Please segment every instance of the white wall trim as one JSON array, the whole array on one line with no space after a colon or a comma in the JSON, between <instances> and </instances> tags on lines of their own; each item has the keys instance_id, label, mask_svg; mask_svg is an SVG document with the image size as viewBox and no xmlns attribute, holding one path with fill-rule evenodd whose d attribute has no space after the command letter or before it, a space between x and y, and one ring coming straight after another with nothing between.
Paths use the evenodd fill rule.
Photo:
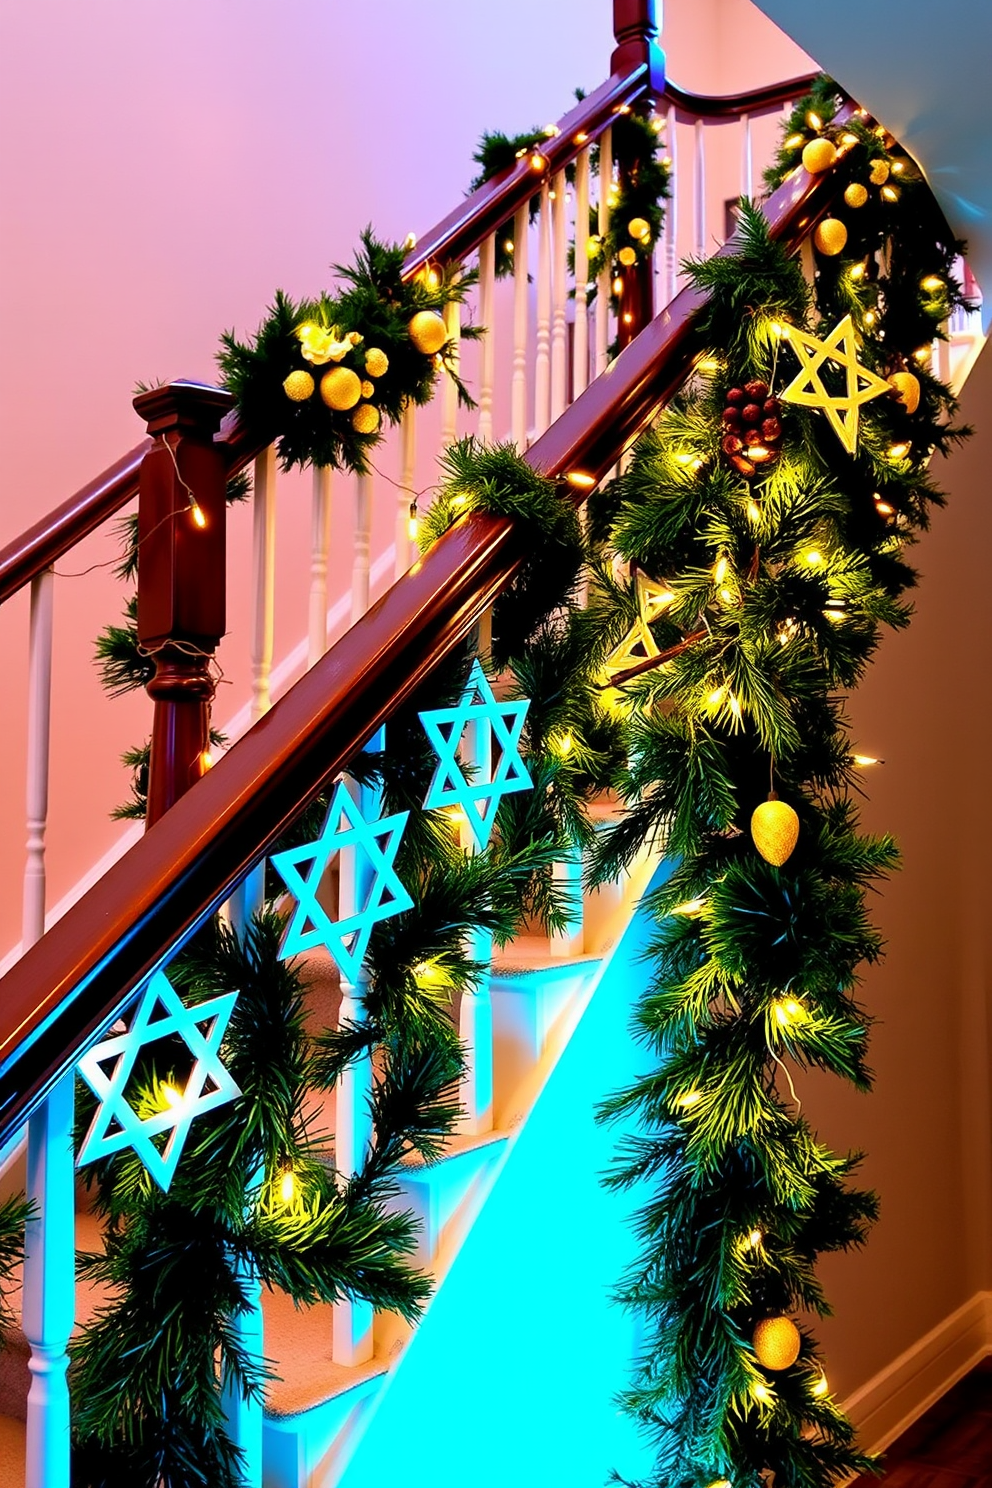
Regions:
<instances>
[{"instance_id":1,"label":"white wall trim","mask_svg":"<svg viewBox=\"0 0 992 1488\"><path fill-rule=\"evenodd\" d=\"M992 1350L992 1291L983 1291L977 1293L847 1398L842 1405L854 1423L865 1451L882 1452Z\"/></svg>"}]
</instances>

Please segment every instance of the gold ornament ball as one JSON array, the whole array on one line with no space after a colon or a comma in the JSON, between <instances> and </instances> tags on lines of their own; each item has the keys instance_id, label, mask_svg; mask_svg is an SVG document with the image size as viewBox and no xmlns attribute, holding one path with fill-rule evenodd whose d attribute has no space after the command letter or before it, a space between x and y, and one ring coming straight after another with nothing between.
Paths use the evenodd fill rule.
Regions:
<instances>
[{"instance_id":1,"label":"gold ornament ball","mask_svg":"<svg viewBox=\"0 0 992 1488\"><path fill-rule=\"evenodd\" d=\"M361 386L361 396L366 399L371 399L375 391L374 383L367 379L362 381Z\"/></svg>"},{"instance_id":2,"label":"gold ornament ball","mask_svg":"<svg viewBox=\"0 0 992 1488\"><path fill-rule=\"evenodd\" d=\"M312 375L304 370L297 370L290 373L283 382L283 387L287 397L296 402L303 402L310 398L314 391L315 384Z\"/></svg>"},{"instance_id":3,"label":"gold ornament ball","mask_svg":"<svg viewBox=\"0 0 992 1488\"><path fill-rule=\"evenodd\" d=\"M860 208L868 201L868 189L859 182L851 182L844 191L844 200L847 206L854 208Z\"/></svg>"},{"instance_id":4,"label":"gold ornament ball","mask_svg":"<svg viewBox=\"0 0 992 1488\"><path fill-rule=\"evenodd\" d=\"M408 333L416 349L425 355L432 355L438 352L448 338L443 318L434 311L422 310L414 315L408 325Z\"/></svg>"},{"instance_id":5,"label":"gold ornament ball","mask_svg":"<svg viewBox=\"0 0 992 1488\"><path fill-rule=\"evenodd\" d=\"M650 233L650 225L647 220L640 216L636 216L628 222L628 232L630 236L636 239L640 239L646 236Z\"/></svg>"},{"instance_id":6,"label":"gold ornament ball","mask_svg":"<svg viewBox=\"0 0 992 1488\"><path fill-rule=\"evenodd\" d=\"M620 249L618 253L619 262L626 267L632 266L636 261L637 256L635 251L632 247L626 246Z\"/></svg>"},{"instance_id":7,"label":"gold ornament ball","mask_svg":"<svg viewBox=\"0 0 992 1488\"><path fill-rule=\"evenodd\" d=\"M361 380L352 369L341 366L335 366L322 377L320 385L321 396L326 405L333 410L344 411L355 407L361 396Z\"/></svg>"},{"instance_id":8,"label":"gold ornament ball","mask_svg":"<svg viewBox=\"0 0 992 1488\"><path fill-rule=\"evenodd\" d=\"M836 147L828 138L817 138L808 142L802 151L802 165L811 174L818 174L832 167L836 161L837 155Z\"/></svg>"},{"instance_id":9,"label":"gold ornament ball","mask_svg":"<svg viewBox=\"0 0 992 1488\"><path fill-rule=\"evenodd\" d=\"M750 827L752 838L759 853L765 860L775 866L781 866L788 860L796 845L799 834L799 817L792 807L775 797L771 797L756 808L752 815Z\"/></svg>"},{"instance_id":10,"label":"gold ornament ball","mask_svg":"<svg viewBox=\"0 0 992 1488\"><path fill-rule=\"evenodd\" d=\"M363 434L372 434L378 429L380 422L379 410L371 404L364 403L356 408L352 416L352 425L356 432Z\"/></svg>"},{"instance_id":11,"label":"gold ornament ball","mask_svg":"<svg viewBox=\"0 0 992 1488\"><path fill-rule=\"evenodd\" d=\"M840 253L846 245L848 236L846 227L843 222L835 218L825 218L818 224L814 234L815 247L826 256L834 256Z\"/></svg>"},{"instance_id":12,"label":"gold ornament ball","mask_svg":"<svg viewBox=\"0 0 992 1488\"><path fill-rule=\"evenodd\" d=\"M872 185L880 186L884 184L888 179L890 172L889 164L885 161L877 158L870 163L870 172L869 179Z\"/></svg>"},{"instance_id":13,"label":"gold ornament ball","mask_svg":"<svg viewBox=\"0 0 992 1488\"><path fill-rule=\"evenodd\" d=\"M911 414L917 410L920 400L920 384L918 379L913 373L906 371L898 371L889 376L888 381L895 391L898 400L906 409Z\"/></svg>"},{"instance_id":14,"label":"gold ornament ball","mask_svg":"<svg viewBox=\"0 0 992 1488\"><path fill-rule=\"evenodd\" d=\"M379 348L373 347L367 349L365 356L365 371L370 378L380 378L388 371L389 363L386 353Z\"/></svg>"},{"instance_id":15,"label":"gold ornament ball","mask_svg":"<svg viewBox=\"0 0 992 1488\"><path fill-rule=\"evenodd\" d=\"M752 1338L753 1347L759 1363L766 1369L780 1371L790 1368L798 1358L801 1346L801 1336L797 1326L786 1316L777 1316L763 1319L756 1325Z\"/></svg>"}]
</instances>

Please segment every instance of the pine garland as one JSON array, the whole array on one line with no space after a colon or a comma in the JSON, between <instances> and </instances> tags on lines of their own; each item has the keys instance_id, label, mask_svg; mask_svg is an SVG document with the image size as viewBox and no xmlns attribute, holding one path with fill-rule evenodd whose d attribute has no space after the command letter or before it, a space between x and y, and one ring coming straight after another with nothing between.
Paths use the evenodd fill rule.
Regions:
<instances>
[{"instance_id":1,"label":"pine garland","mask_svg":"<svg viewBox=\"0 0 992 1488\"><path fill-rule=\"evenodd\" d=\"M929 456L966 432L952 425L955 402L922 353L961 294L950 269L959 250L911 163L886 140L852 127L855 140L841 166L850 180L867 180L883 154L900 185L896 196L844 213L848 249L839 256L817 254L814 286L768 236L763 216L742 201L737 253L689 266L693 282L709 296L699 324L702 353L696 378L639 444L627 473L595 501L589 528L598 546L587 625L601 658L598 697L622 719L627 763L614 780L627 812L594 849L596 879L612 878L651 840L678 864L649 904L656 918L651 979L636 1008L635 1035L657 1056L654 1070L604 1104L603 1118L636 1117L640 1131L623 1142L610 1183L621 1188L648 1181L653 1193L635 1222L642 1249L619 1294L645 1321L646 1348L623 1402L657 1451L650 1488L758 1487L767 1483L822 1488L872 1467L830 1391L815 1337L794 1315L829 1311L814 1272L820 1253L863 1244L878 1201L850 1184L859 1155L833 1156L817 1140L801 1112L801 1072L815 1065L868 1090L867 1016L857 997L860 968L877 960L882 945L866 914L865 894L898 861L891 838L860 834L851 795L857 767L839 693L860 681L884 626L906 625L914 574L902 554L943 499L926 468ZM820 338L847 312L862 332L858 360L884 378L913 369L920 402L911 413L903 385L861 407L858 449L849 456L820 410L774 403L774 450L743 479L724 411L744 386L771 398L800 368L781 326L811 327ZM759 854L749 826L772 786L798 819L798 845L778 866ZM620 672L609 659L641 617L638 576L649 575L660 594L644 658ZM795 112L829 119L823 86ZM769 1363L768 1332L799 1348Z\"/></svg>"}]
</instances>

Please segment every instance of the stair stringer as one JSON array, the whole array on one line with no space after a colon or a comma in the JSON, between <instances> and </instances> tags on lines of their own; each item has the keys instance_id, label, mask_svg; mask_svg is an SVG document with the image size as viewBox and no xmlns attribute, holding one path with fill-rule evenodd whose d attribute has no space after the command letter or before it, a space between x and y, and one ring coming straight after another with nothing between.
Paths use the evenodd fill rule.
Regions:
<instances>
[{"instance_id":1,"label":"stair stringer","mask_svg":"<svg viewBox=\"0 0 992 1488\"><path fill-rule=\"evenodd\" d=\"M487 1198L407 1347L349 1445L346 1458L336 1449L306 1482L306 1488L547 1488L601 1488L613 1468L626 1478L647 1470L648 1456L631 1422L616 1408L615 1395L626 1383L639 1343L636 1322L610 1299L612 1290L635 1252L629 1217L641 1202L637 1191L615 1194L603 1188L599 1177L610 1165L622 1127L603 1128L593 1118L597 1102L636 1077L649 1060L628 1026L636 990L647 973L641 964L654 925L650 916L639 906L622 937L594 980L587 1005L525 1121L512 1136ZM654 873L652 888L671 870L663 863Z\"/></svg>"}]
</instances>

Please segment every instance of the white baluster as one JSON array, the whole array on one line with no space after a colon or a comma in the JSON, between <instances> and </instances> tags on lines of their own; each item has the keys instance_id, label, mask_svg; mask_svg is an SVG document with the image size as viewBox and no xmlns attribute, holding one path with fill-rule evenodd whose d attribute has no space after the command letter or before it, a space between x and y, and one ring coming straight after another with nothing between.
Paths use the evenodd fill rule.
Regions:
<instances>
[{"instance_id":1,"label":"white baluster","mask_svg":"<svg viewBox=\"0 0 992 1488\"><path fill-rule=\"evenodd\" d=\"M577 398L587 385L589 369L588 262L589 214L589 149L581 150L576 162L575 277L575 305L572 397Z\"/></svg>"},{"instance_id":2,"label":"white baluster","mask_svg":"<svg viewBox=\"0 0 992 1488\"><path fill-rule=\"evenodd\" d=\"M753 149L751 123L751 115L746 113L741 116L742 130L742 181L741 194L749 199L753 197Z\"/></svg>"},{"instance_id":3,"label":"white baluster","mask_svg":"<svg viewBox=\"0 0 992 1488\"><path fill-rule=\"evenodd\" d=\"M244 1399L235 1382L225 1382L222 1398L228 1432L233 1442L243 1453L239 1476L243 1488L263 1488L263 1450L264 1406L260 1399ZM251 1263L239 1262L236 1267L239 1280L248 1300L248 1309L232 1320L231 1325L240 1345L253 1360L264 1360L264 1323L261 1282Z\"/></svg>"},{"instance_id":4,"label":"white baluster","mask_svg":"<svg viewBox=\"0 0 992 1488\"><path fill-rule=\"evenodd\" d=\"M73 1073L63 1076L28 1123L27 1196L36 1212L26 1225L22 1306L22 1327L31 1349L29 1361L30 1380L26 1421L26 1488L70 1488L70 1405L67 1379L68 1345L74 1319L74 1250L75 1244L73 1126Z\"/></svg>"},{"instance_id":5,"label":"white baluster","mask_svg":"<svg viewBox=\"0 0 992 1488\"><path fill-rule=\"evenodd\" d=\"M372 1138L371 1102L372 1088L372 1059L368 1055L347 1066L336 1087L335 1168L346 1179L361 1169ZM352 1366L366 1362L373 1357L373 1309L365 1299L346 1298L334 1305L332 1327L332 1356L335 1362ZM343 847L338 856L339 884L338 918L354 915L367 903L370 889L370 870L367 854L358 854L353 847ZM362 1020L364 981L352 984L342 977L339 1025ZM380 811L380 791L349 781L349 789L367 822L375 819ZM383 729L368 744L376 752L385 748Z\"/></svg>"},{"instance_id":6,"label":"white baluster","mask_svg":"<svg viewBox=\"0 0 992 1488\"><path fill-rule=\"evenodd\" d=\"M271 706L270 681L274 636L276 513L276 454L274 446L270 446L257 457L254 464L253 501L253 566L251 636L252 701L251 710L252 723L258 720Z\"/></svg>"},{"instance_id":7,"label":"white baluster","mask_svg":"<svg viewBox=\"0 0 992 1488\"><path fill-rule=\"evenodd\" d=\"M475 1135L491 1130L493 1125L493 1046L491 990L489 970L492 956L492 936L487 932L473 929L466 938L466 954L485 968L475 986L462 991L459 1014L459 1037L465 1052L465 1068L459 1089L459 1096L463 1111L458 1130ZM491 730L483 720L466 726L459 752L463 764L471 767L480 779L491 779L493 766ZM483 659L491 652L492 613L489 609L479 621L476 650ZM467 853L475 852L475 842L466 819L459 824L460 847Z\"/></svg>"},{"instance_id":8,"label":"white baluster","mask_svg":"<svg viewBox=\"0 0 992 1488\"><path fill-rule=\"evenodd\" d=\"M666 115L665 137L666 141L666 157L669 161L670 179L670 194L665 207L664 239L666 303L671 303L678 291L678 193L679 179L676 163L677 141L677 120L674 106L669 106Z\"/></svg>"},{"instance_id":9,"label":"white baluster","mask_svg":"<svg viewBox=\"0 0 992 1488\"><path fill-rule=\"evenodd\" d=\"M517 210L514 220L514 320L513 364L511 388L511 436L518 449L523 452L527 446L527 346L529 311L528 259L529 203L524 203Z\"/></svg>"},{"instance_id":10,"label":"white baluster","mask_svg":"<svg viewBox=\"0 0 992 1488\"><path fill-rule=\"evenodd\" d=\"M30 629L28 675L27 774L26 804L27 848L23 885L23 946L25 950L44 934L46 890L45 835L47 822L50 740L50 711L53 625L54 571L49 567L31 581Z\"/></svg>"},{"instance_id":11,"label":"white baluster","mask_svg":"<svg viewBox=\"0 0 992 1488\"><path fill-rule=\"evenodd\" d=\"M555 175L553 183L552 239L552 307L550 416L553 421L563 413L567 403L567 363L568 359L567 302L567 260L568 238L566 220L566 174L562 171Z\"/></svg>"},{"instance_id":12,"label":"white baluster","mask_svg":"<svg viewBox=\"0 0 992 1488\"><path fill-rule=\"evenodd\" d=\"M26 1224L22 1305L22 1325L31 1349L26 1434L26 1488L69 1488L70 1409L67 1379L68 1343L74 1320L74 1263L73 1076L69 1073L55 1088L28 1122L27 1196L35 1211ZM32 579L30 619L26 813L27 817L27 859L24 876L22 946L25 951L43 936L46 898L45 843L48 803L54 574L50 567Z\"/></svg>"},{"instance_id":13,"label":"white baluster","mask_svg":"<svg viewBox=\"0 0 992 1488\"><path fill-rule=\"evenodd\" d=\"M484 331L481 338L479 354L480 360L478 435L480 441L491 442L494 437L493 405L495 374L495 271L496 240L494 235L485 239L479 248L479 316Z\"/></svg>"},{"instance_id":14,"label":"white baluster","mask_svg":"<svg viewBox=\"0 0 992 1488\"><path fill-rule=\"evenodd\" d=\"M705 122L701 117L696 119L694 129L694 157L693 168L695 252L698 257L705 257L707 250L706 213L706 172L705 149Z\"/></svg>"},{"instance_id":15,"label":"white baluster","mask_svg":"<svg viewBox=\"0 0 992 1488\"><path fill-rule=\"evenodd\" d=\"M611 283L610 264L607 260L597 278L596 311L596 349L595 372L598 377L606 370L608 359L609 331L609 314ZM599 178L598 231L600 238L604 238L609 229L609 200L613 174L612 145L612 131L608 127L600 137L599 154Z\"/></svg>"},{"instance_id":16,"label":"white baluster","mask_svg":"<svg viewBox=\"0 0 992 1488\"><path fill-rule=\"evenodd\" d=\"M442 452L457 439L457 417L458 407L457 386L453 378L442 370L441 407L441 448ZM458 370L460 358L461 307L459 302L451 301L445 306L444 313L445 326L449 340L453 342L453 351L452 362L454 370Z\"/></svg>"},{"instance_id":17,"label":"white baluster","mask_svg":"<svg viewBox=\"0 0 992 1488\"><path fill-rule=\"evenodd\" d=\"M534 434L539 437L546 429L550 421L551 403L550 333L551 327L551 222L549 181L545 179L541 184L538 224L538 255L536 301L535 409L534 416Z\"/></svg>"},{"instance_id":18,"label":"white baluster","mask_svg":"<svg viewBox=\"0 0 992 1488\"><path fill-rule=\"evenodd\" d=\"M311 577L309 601L308 667L312 667L323 655L327 647L327 580L331 514L331 467L314 465L313 472L311 529Z\"/></svg>"},{"instance_id":19,"label":"white baluster","mask_svg":"<svg viewBox=\"0 0 992 1488\"><path fill-rule=\"evenodd\" d=\"M408 399L404 406L400 428L400 489L397 494L397 502L395 526L395 553L394 578L400 578L410 566L411 556L410 517L412 504L416 497L415 478L416 456L416 405Z\"/></svg>"},{"instance_id":20,"label":"white baluster","mask_svg":"<svg viewBox=\"0 0 992 1488\"><path fill-rule=\"evenodd\" d=\"M550 935L550 954L557 958L568 958L581 955L584 947L583 934L582 857L581 847L573 847L565 857L554 864L552 875L554 883L566 899L567 913L567 922L563 929Z\"/></svg>"},{"instance_id":21,"label":"white baluster","mask_svg":"<svg viewBox=\"0 0 992 1488\"><path fill-rule=\"evenodd\" d=\"M372 502L372 475L356 475L355 486L355 517L352 584L352 606L351 619L353 624L364 615L369 606L371 520Z\"/></svg>"}]
</instances>

